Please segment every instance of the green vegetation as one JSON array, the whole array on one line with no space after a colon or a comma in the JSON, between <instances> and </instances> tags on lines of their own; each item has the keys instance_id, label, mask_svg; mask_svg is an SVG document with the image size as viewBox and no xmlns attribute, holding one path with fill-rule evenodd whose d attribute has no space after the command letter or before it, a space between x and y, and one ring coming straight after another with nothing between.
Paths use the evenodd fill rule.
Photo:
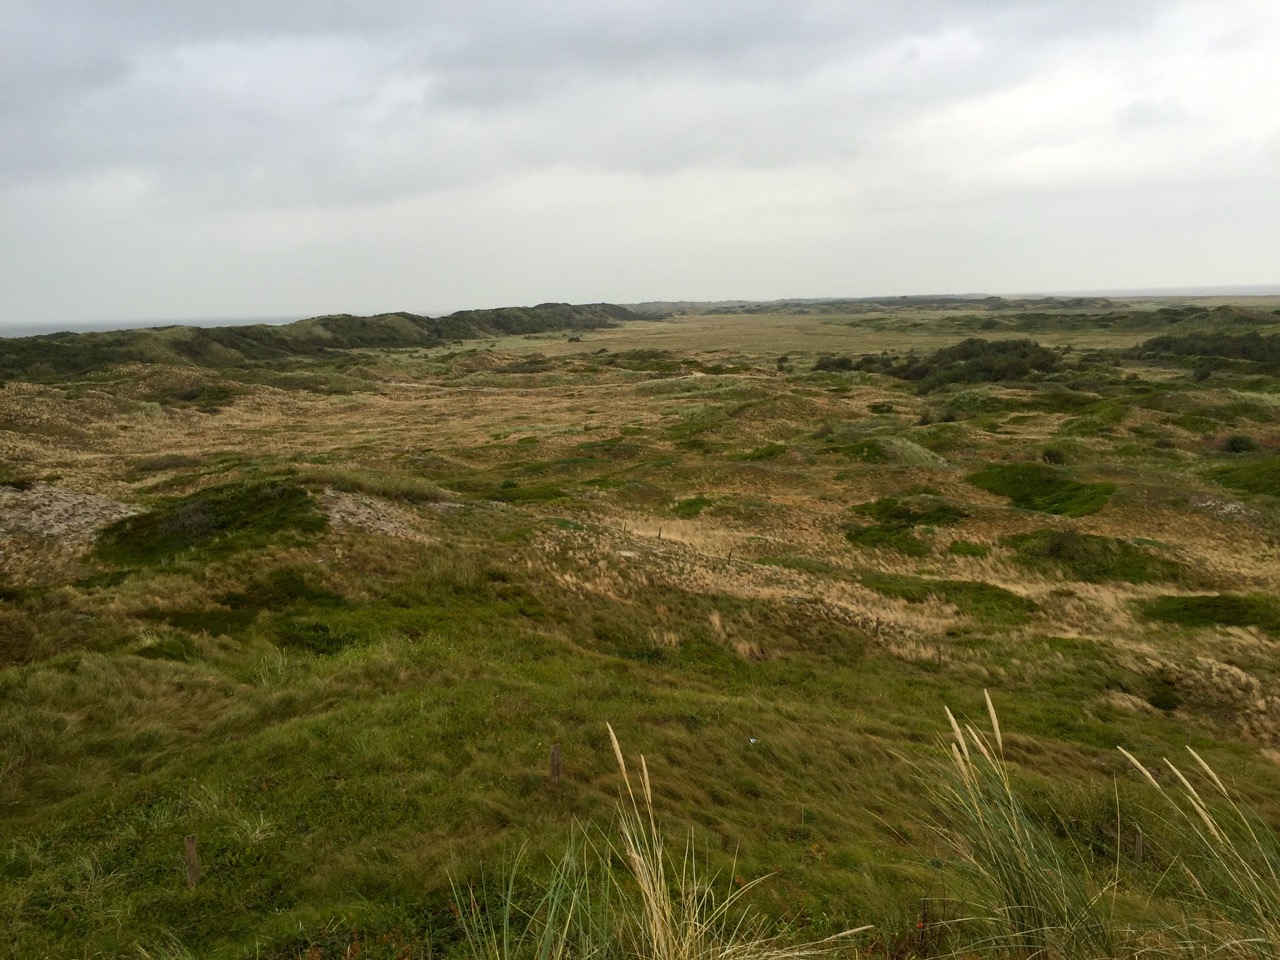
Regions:
<instances>
[{"instance_id":1,"label":"green vegetation","mask_svg":"<svg viewBox=\"0 0 1280 960\"><path fill-rule=\"evenodd\" d=\"M1264 336L1255 330L1241 334L1222 332L1205 332L1182 335L1164 335L1147 340L1132 352L1136 356L1168 355L1181 358L1218 358L1245 362L1257 369L1273 373L1280 369L1280 332ZM1274 324L1277 319L1273 316L1258 318Z\"/></svg>"},{"instance_id":2,"label":"green vegetation","mask_svg":"<svg viewBox=\"0 0 1280 960\"><path fill-rule=\"evenodd\" d=\"M1158 335L1273 333L1280 299L1225 310L1193 301L929 299L793 304L783 320L744 304L706 319L693 307L656 328L609 309L555 308L463 318L334 318L236 335L175 329L105 340L53 337L3 389L0 548L0 956L324 960L542 960L593 955L620 960L802 960L807 944L871 923L875 929L825 944L843 956L1072 960L1191 952L1259 960L1267 928L1173 806L1153 810L1151 786L1115 745L1150 763L1191 745L1268 825L1280 824L1276 647L1278 515L1269 499L1241 505L1216 486L1274 496L1278 381L1255 360L1131 349ZM1240 853L1253 856L1208 772L1186 773ZM941 704L951 705L969 758L952 765ZM980 738L988 687L1011 733ZM199 878L186 886L185 837L198 838ZM1024 511L1083 513L1109 508L1080 524ZM918 381L891 374L909 363L930 368ZM1223 449L1238 434L1261 449ZM627 748L625 775L607 733Z\"/></svg>"},{"instance_id":3,"label":"green vegetation","mask_svg":"<svg viewBox=\"0 0 1280 960\"><path fill-rule=\"evenodd\" d=\"M1019 564L1029 569L1052 574L1064 574L1074 580L1095 583L1114 581L1141 583L1177 580L1186 575L1180 565L1124 540L1081 533L1074 530L1043 529L1007 538L1006 543L1015 548L1015 558Z\"/></svg>"},{"instance_id":4,"label":"green vegetation","mask_svg":"<svg viewBox=\"0 0 1280 960\"><path fill-rule=\"evenodd\" d=\"M1223 440L1221 448L1225 453L1232 454L1254 453L1260 449L1256 440L1252 436L1241 434L1233 434Z\"/></svg>"},{"instance_id":5,"label":"green vegetation","mask_svg":"<svg viewBox=\"0 0 1280 960\"><path fill-rule=\"evenodd\" d=\"M686 519L695 517L712 505L713 501L702 495L678 501L672 508L672 512L678 517Z\"/></svg>"},{"instance_id":6,"label":"green vegetation","mask_svg":"<svg viewBox=\"0 0 1280 960\"><path fill-rule=\"evenodd\" d=\"M1034 374L1055 371L1060 365L1060 358L1056 353L1028 340L1007 340L989 341L978 338L971 338L953 346L940 349L927 358L909 356L901 360L884 356L865 356L854 365L854 369L883 374L904 380L916 382L918 393L929 393L950 384L1012 381L1025 379Z\"/></svg>"},{"instance_id":7,"label":"green vegetation","mask_svg":"<svg viewBox=\"0 0 1280 960\"><path fill-rule=\"evenodd\" d=\"M1079 960L1107 957L1139 958L1151 953L1275 957L1280 955L1280 905L1274 883L1280 866L1280 839L1273 828L1244 805L1200 754L1187 747L1195 767L1186 773L1166 760L1173 776L1167 788L1128 750L1119 751L1168 813L1150 811L1147 801L1117 787L1109 805L1094 804L1094 811L1068 809L1061 796L1045 810L1008 756L1000 725L988 697L992 733L984 736L947 713L955 736L950 765L930 764L926 782L940 812L938 833L958 865L955 878L966 892L957 916L939 927L953 953L987 956L1049 956ZM1171 909L1167 913L1153 907L1146 872L1155 870ZM1184 878L1170 875L1178 863L1194 864ZM1124 843L1125 828L1133 830L1134 842Z\"/></svg>"},{"instance_id":8,"label":"green vegetation","mask_svg":"<svg viewBox=\"0 0 1280 960\"><path fill-rule=\"evenodd\" d=\"M990 555L991 549L986 545L963 539L952 541L948 548L948 552L957 556L982 558Z\"/></svg>"},{"instance_id":9,"label":"green vegetation","mask_svg":"<svg viewBox=\"0 0 1280 960\"><path fill-rule=\"evenodd\" d=\"M166 502L148 512L121 520L104 530L97 551L102 560L123 564L157 564L199 549L207 553L222 553L264 546L276 535L284 532L315 533L324 529L328 520L315 506L306 490L290 479L258 482L238 482L211 488Z\"/></svg>"},{"instance_id":10,"label":"green vegetation","mask_svg":"<svg viewBox=\"0 0 1280 960\"><path fill-rule=\"evenodd\" d=\"M1247 493L1280 497L1280 455L1274 454L1254 459L1249 459L1211 471L1210 476L1224 486Z\"/></svg>"},{"instance_id":11,"label":"green vegetation","mask_svg":"<svg viewBox=\"0 0 1280 960\"><path fill-rule=\"evenodd\" d=\"M1159 597L1142 605L1143 614L1152 620L1195 628L1222 626L1248 627L1254 626L1272 634L1280 634L1280 601L1268 594L1256 593L1247 595L1221 594L1181 596L1174 595Z\"/></svg>"},{"instance_id":12,"label":"green vegetation","mask_svg":"<svg viewBox=\"0 0 1280 960\"><path fill-rule=\"evenodd\" d=\"M932 497L914 498L915 507L900 498L885 498L853 507L853 511L873 517L878 523L871 525L845 524L846 538L854 545L865 548L890 548L914 557L928 554L928 545L912 532L915 528L953 525L963 520L967 514L953 506Z\"/></svg>"},{"instance_id":13,"label":"green vegetation","mask_svg":"<svg viewBox=\"0 0 1280 960\"><path fill-rule=\"evenodd\" d=\"M297 475L300 482L310 487L327 488L416 503L433 503L445 499L445 493L438 485L421 477L406 473L321 466L308 468Z\"/></svg>"},{"instance_id":14,"label":"green vegetation","mask_svg":"<svg viewBox=\"0 0 1280 960\"><path fill-rule=\"evenodd\" d=\"M995 624L1013 625L1025 622L1037 607L1034 603L1006 589L980 581L948 580L934 580L904 575L873 573L864 573L861 578L863 585L885 595L913 603L921 603L933 598L954 605L964 615Z\"/></svg>"},{"instance_id":15,"label":"green vegetation","mask_svg":"<svg viewBox=\"0 0 1280 960\"><path fill-rule=\"evenodd\" d=\"M0 377L11 379L44 379L89 373L117 363L186 364L204 367L229 367L281 362L301 357L320 358L355 348L385 348L434 347L453 341L564 330L600 329L637 316L625 309L611 304L543 304L536 307L462 311L438 319L401 312L361 318L348 315L322 316L282 326L257 325L228 327L170 327L102 333L66 333L7 339L0 360ZM159 400L210 407L226 399L225 388L194 387L165 392Z\"/></svg>"},{"instance_id":16,"label":"green vegetation","mask_svg":"<svg viewBox=\"0 0 1280 960\"><path fill-rule=\"evenodd\" d=\"M1010 498L1014 505L1028 510L1074 517L1096 513L1104 507L1115 490L1115 485L1108 483L1083 483L1072 480L1050 466L1028 462L992 465L967 476L968 482L988 492Z\"/></svg>"}]
</instances>

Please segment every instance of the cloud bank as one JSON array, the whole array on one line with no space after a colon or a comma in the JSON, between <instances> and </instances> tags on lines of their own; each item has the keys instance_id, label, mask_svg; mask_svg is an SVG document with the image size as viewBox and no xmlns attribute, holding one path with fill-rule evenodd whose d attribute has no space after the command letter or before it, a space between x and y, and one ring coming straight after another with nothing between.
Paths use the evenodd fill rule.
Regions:
<instances>
[{"instance_id":1,"label":"cloud bank","mask_svg":"<svg viewBox=\"0 0 1280 960\"><path fill-rule=\"evenodd\" d=\"M1280 7L1273 3L920 0L899 4L794 0L561 2L326 0L177 5L148 0L114 2L2 0L0 69L0 325L77 320L447 309L554 300L758 297L1210 285L1280 281L1280 251Z\"/></svg>"}]
</instances>

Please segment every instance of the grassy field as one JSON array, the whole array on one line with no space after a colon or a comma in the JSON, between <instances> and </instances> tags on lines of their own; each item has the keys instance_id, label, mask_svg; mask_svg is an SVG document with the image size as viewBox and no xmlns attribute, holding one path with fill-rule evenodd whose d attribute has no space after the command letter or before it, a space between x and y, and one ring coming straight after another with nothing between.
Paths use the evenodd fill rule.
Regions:
<instances>
[{"instance_id":1,"label":"grassy field","mask_svg":"<svg viewBox=\"0 0 1280 960\"><path fill-rule=\"evenodd\" d=\"M949 311L919 305L870 313L698 314L431 346L344 349L277 361L107 364L75 375L12 372L0 395L0 943L12 957L470 957L491 908L464 891L500 887L518 855L536 889L570 843L616 844L599 869L626 873L616 808L624 783L606 724L630 758L645 755L659 821L746 905L797 941L872 924L847 948L892 957L946 953L956 904L980 889L955 842L945 708L986 728L991 695L1020 809L1083 878L1113 872L1118 916L1138 927L1184 910L1171 866L1193 855L1146 779L1116 748L1152 765L1191 746L1263 820L1280 821L1280 485L1280 382L1273 361L1280 303L1263 298ZM185 882L184 838L197 837L199 883ZM550 777L552 745L559 744L564 774Z\"/></svg>"}]
</instances>

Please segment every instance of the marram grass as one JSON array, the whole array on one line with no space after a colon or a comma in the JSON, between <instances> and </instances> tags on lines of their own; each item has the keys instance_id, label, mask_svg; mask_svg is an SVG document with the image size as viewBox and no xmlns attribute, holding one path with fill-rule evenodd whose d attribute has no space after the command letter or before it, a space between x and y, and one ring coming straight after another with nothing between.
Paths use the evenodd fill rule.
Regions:
<instances>
[{"instance_id":1,"label":"marram grass","mask_svg":"<svg viewBox=\"0 0 1280 960\"><path fill-rule=\"evenodd\" d=\"M744 897L767 877L734 886L705 871L690 836L679 856L671 855L655 811L647 763L642 756L638 789L632 780L622 751L611 725L608 731L625 789L611 833L596 835L587 827L575 831L547 880L536 886L522 877L523 855L518 856L500 891L454 885L453 892L470 960L584 960L614 958L633 960L808 960L833 952L870 926L855 928L815 942L794 942L783 934L769 931L762 917L747 906Z\"/></svg>"},{"instance_id":2,"label":"marram grass","mask_svg":"<svg viewBox=\"0 0 1280 960\"><path fill-rule=\"evenodd\" d=\"M927 787L942 814L936 830L959 865L966 893L961 919L949 923L958 955L1070 960L1147 957L1226 957L1244 960L1276 960L1280 955L1280 846L1273 830L1239 803L1213 768L1188 746L1204 786L1199 790L1180 768L1164 760L1176 786L1168 788L1129 752L1120 750L1174 812L1167 826L1176 848L1165 853L1184 882L1161 884L1166 909L1158 909L1150 898L1137 918L1118 919L1117 898L1126 893L1118 858L1113 871L1102 872L1079 851L1069 856L1041 819L1032 815L1012 780L998 718L989 694L985 696L992 730L984 735L945 710L953 735L949 765L939 764Z\"/></svg>"}]
</instances>

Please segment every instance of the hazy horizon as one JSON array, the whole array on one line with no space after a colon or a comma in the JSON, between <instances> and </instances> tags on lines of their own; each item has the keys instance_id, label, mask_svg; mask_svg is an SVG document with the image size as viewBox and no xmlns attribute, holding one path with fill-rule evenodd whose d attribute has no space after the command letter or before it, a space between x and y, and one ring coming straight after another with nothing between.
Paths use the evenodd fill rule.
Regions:
<instances>
[{"instance_id":1,"label":"hazy horizon","mask_svg":"<svg viewBox=\"0 0 1280 960\"><path fill-rule=\"evenodd\" d=\"M1046 297L1108 297L1122 299L1128 297L1257 297L1280 296L1280 283L1272 284L1171 288L1137 288L1105 290L990 292L953 292L914 294L887 293L872 295L785 296L771 299L778 301L872 300L906 297L954 297L977 298L987 296L998 296L1010 299ZM337 312L327 311L318 314L280 316L125 318L55 322L40 324L0 324L0 338L44 335L54 333L104 332L172 326L235 326L259 324L280 325ZM631 305L669 303L767 302L727 297L703 300L684 298L657 298L629 301ZM479 307L468 306L447 310L425 310L401 307L388 312L403 310L424 316L439 317L461 310L498 308L504 306L530 306L534 304L488 304Z\"/></svg>"}]
</instances>

